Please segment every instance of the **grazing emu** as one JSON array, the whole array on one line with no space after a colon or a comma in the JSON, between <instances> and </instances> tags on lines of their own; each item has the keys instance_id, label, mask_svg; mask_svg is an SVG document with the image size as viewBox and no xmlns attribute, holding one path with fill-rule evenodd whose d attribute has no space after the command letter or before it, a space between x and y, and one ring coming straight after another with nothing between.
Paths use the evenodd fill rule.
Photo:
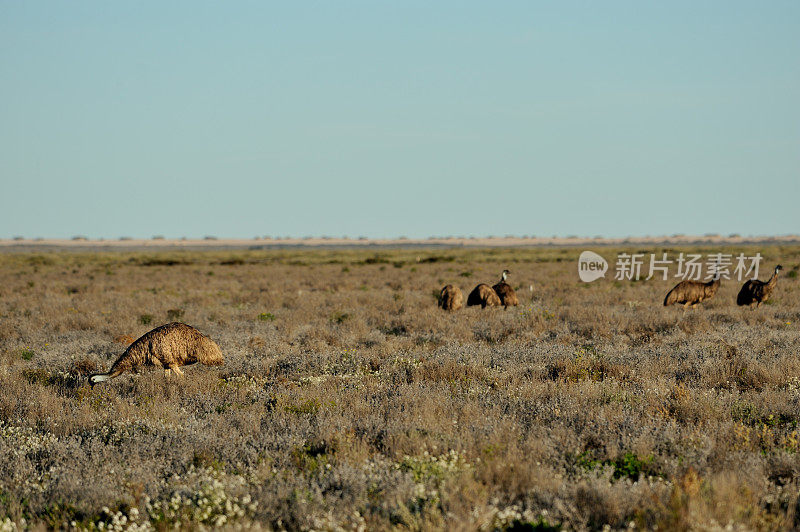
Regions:
<instances>
[{"instance_id":1,"label":"grazing emu","mask_svg":"<svg viewBox=\"0 0 800 532\"><path fill-rule=\"evenodd\" d=\"M762 303L768 300L777 283L778 273L783 269L781 265L777 265L770 279L766 282L755 279L748 280L741 289L737 297L737 306L749 305L752 309L754 304L756 309Z\"/></svg>"},{"instance_id":2,"label":"grazing emu","mask_svg":"<svg viewBox=\"0 0 800 532\"><path fill-rule=\"evenodd\" d=\"M684 308L692 307L693 308L702 301L712 298L716 293L720 285L720 280L718 277L711 281L706 282L687 280L682 281L669 291L664 300L664 306L668 306L676 303L684 305Z\"/></svg>"},{"instance_id":3,"label":"grazing emu","mask_svg":"<svg viewBox=\"0 0 800 532\"><path fill-rule=\"evenodd\" d=\"M93 386L98 383L114 378L126 371L130 371L144 365L150 365L165 368L165 376L169 376L171 371L183 376L180 366L190 365L198 362L211 366L219 366L224 364L222 352L216 343L189 325L176 322L160 326L147 333L131 344L115 362L107 373L94 374L89 377L89 383Z\"/></svg>"},{"instance_id":4,"label":"grazing emu","mask_svg":"<svg viewBox=\"0 0 800 532\"><path fill-rule=\"evenodd\" d=\"M501 302L499 297L492 287L484 283L479 283L469 295L467 301L467 306L471 306L480 305L483 310L488 306L500 306Z\"/></svg>"},{"instance_id":5,"label":"grazing emu","mask_svg":"<svg viewBox=\"0 0 800 532\"><path fill-rule=\"evenodd\" d=\"M441 291L438 306L444 310L453 311L460 309L463 305L463 295L460 289L452 284L447 284Z\"/></svg>"},{"instance_id":6,"label":"grazing emu","mask_svg":"<svg viewBox=\"0 0 800 532\"><path fill-rule=\"evenodd\" d=\"M507 277L510 272L507 270L502 271L502 277L500 281L492 287L500 299L501 303L507 311L508 306L517 306L519 303L518 299L514 290L506 281Z\"/></svg>"}]
</instances>

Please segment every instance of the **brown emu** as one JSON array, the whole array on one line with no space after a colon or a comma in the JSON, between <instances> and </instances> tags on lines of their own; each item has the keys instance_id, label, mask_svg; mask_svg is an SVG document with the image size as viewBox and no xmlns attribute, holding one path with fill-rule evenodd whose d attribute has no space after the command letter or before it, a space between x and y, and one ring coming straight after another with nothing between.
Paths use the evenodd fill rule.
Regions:
<instances>
[{"instance_id":1,"label":"brown emu","mask_svg":"<svg viewBox=\"0 0 800 532\"><path fill-rule=\"evenodd\" d=\"M706 282L687 280L682 281L669 291L664 300L664 306L668 306L676 303L683 304L685 308L691 307L693 308L702 301L712 298L716 293L720 285L720 279L717 278L711 281Z\"/></svg>"},{"instance_id":2,"label":"brown emu","mask_svg":"<svg viewBox=\"0 0 800 532\"><path fill-rule=\"evenodd\" d=\"M484 309L488 306L500 306L501 302L499 297L492 287L484 283L479 283L469 295L467 301L467 306L472 306L479 305Z\"/></svg>"},{"instance_id":3,"label":"brown emu","mask_svg":"<svg viewBox=\"0 0 800 532\"><path fill-rule=\"evenodd\" d=\"M460 309L463 305L463 295L460 289L452 284L447 284L441 291L438 306L444 310L453 311Z\"/></svg>"},{"instance_id":4,"label":"brown emu","mask_svg":"<svg viewBox=\"0 0 800 532\"><path fill-rule=\"evenodd\" d=\"M500 281L492 287L498 296L503 306L507 310L508 306L517 306L519 303L518 299L514 290L506 281L508 275L510 270L504 270L502 273L502 277Z\"/></svg>"},{"instance_id":5,"label":"brown emu","mask_svg":"<svg viewBox=\"0 0 800 532\"><path fill-rule=\"evenodd\" d=\"M184 375L179 367L199 362L211 366L219 366L224 364L222 352L216 343L191 326L176 322L160 326L150 331L131 344L113 364L107 373L94 374L89 377L89 383L93 386L98 383L114 378L126 371L131 371L143 365L150 365L164 368L167 378L172 370L179 375Z\"/></svg>"},{"instance_id":6,"label":"brown emu","mask_svg":"<svg viewBox=\"0 0 800 532\"><path fill-rule=\"evenodd\" d=\"M783 269L781 265L777 265L770 279L766 282L755 279L748 280L742 287L737 297L737 306L749 305L752 309L754 304L756 309L762 303L768 300L777 283L778 273Z\"/></svg>"}]
</instances>

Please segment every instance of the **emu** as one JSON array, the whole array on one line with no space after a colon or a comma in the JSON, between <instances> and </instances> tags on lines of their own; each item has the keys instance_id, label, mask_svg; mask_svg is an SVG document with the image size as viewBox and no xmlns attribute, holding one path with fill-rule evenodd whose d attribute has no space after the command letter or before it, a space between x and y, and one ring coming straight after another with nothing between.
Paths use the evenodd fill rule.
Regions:
<instances>
[{"instance_id":1,"label":"emu","mask_svg":"<svg viewBox=\"0 0 800 532\"><path fill-rule=\"evenodd\" d=\"M718 277L711 281L707 282L688 280L682 281L669 291L664 300L664 306L668 306L676 303L683 304L685 308L691 307L695 308L697 304L705 300L712 298L716 293L720 285L720 280Z\"/></svg>"},{"instance_id":2,"label":"emu","mask_svg":"<svg viewBox=\"0 0 800 532\"><path fill-rule=\"evenodd\" d=\"M766 282L755 279L748 280L742 287L737 297L737 305L741 306L748 305L752 308L758 308L760 304L768 300L777 283L778 274L784 268L780 265L777 265L770 279Z\"/></svg>"},{"instance_id":3,"label":"emu","mask_svg":"<svg viewBox=\"0 0 800 532\"><path fill-rule=\"evenodd\" d=\"M447 284L441 291L438 304L443 310L452 311L459 310L463 305L463 295L460 289L452 284Z\"/></svg>"},{"instance_id":4,"label":"emu","mask_svg":"<svg viewBox=\"0 0 800 532\"><path fill-rule=\"evenodd\" d=\"M467 301L467 306L473 306L480 305L483 310L488 306L500 306L501 302L499 297L492 287L484 283L479 283L469 295Z\"/></svg>"},{"instance_id":5,"label":"emu","mask_svg":"<svg viewBox=\"0 0 800 532\"><path fill-rule=\"evenodd\" d=\"M143 365L149 365L164 368L166 378L173 371L178 375L184 375L180 367L199 362L209 366L220 366L224 364L222 352L215 342L192 327L183 323L175 322L160 326L148 332L132 343L113 364L107 373L92 374L89 378L89 382L92 386L116 377L127 371L131 371Z\"/></svg>"},{"instance_id":6,"label":"emu","mask_svg":"<svg viewBox=\"0 0 800 532\"><path fill-rule=\"evenodd\" d=\"M503 270L501 280L492 287L498 296L505 310L507 310L508 306L517 306L519 303L517 296L513 288L508 284L506 282L510 270Z\"/></svg>"}]
</instances>

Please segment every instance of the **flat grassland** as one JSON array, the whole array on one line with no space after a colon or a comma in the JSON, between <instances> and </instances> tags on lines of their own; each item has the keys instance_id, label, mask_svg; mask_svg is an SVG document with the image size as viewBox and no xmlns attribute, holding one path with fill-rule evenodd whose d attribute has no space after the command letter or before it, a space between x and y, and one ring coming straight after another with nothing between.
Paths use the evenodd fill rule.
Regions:
<instances>
[{"instance_id":1,"label":"flat grassland","mask_svg":"<svg viewBox=\"0 0 800 532\"><path fill-rule=\"evenodd\" d=\"M668 252L762 252L762 280L778 262L786 268L769 303L754 311L734 305L740 282L725 280L715 298L692 310L661 305L674 280L613 281L613 275L586 285L577 279L578 248L158 251L154 252L0 252L0 530L18 527L150 529L250 526L271 529L504 529L695 528L791 529L800 526L800 281L800 246L765 245L758 248L670 248ZM166 380L162 371L147 369L89 388L86 375L108 368L129 342L157 325L182 320L215 339L227 358L224 368L188 367L185 378ZM471 308L447 314L436 307L436 293L449 282L467 294L477 282L495 282L506 267L521 304L508 310ZM598 248L609 261L623 249ZM664 246L624 250L661 254Z\"/></svg>"}]
</instances>

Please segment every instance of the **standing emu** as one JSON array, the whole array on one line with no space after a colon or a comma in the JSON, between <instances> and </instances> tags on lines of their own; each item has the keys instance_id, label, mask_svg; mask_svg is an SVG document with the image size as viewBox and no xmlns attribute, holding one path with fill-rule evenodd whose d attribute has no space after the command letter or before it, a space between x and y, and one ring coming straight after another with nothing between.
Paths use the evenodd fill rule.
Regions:
<instances>
[{"instance_id":1,"label":"standing emu","mask_svg":"<svg viewBox=\"0 0 800 532\"><path fill-rule=\"evenodd\" d=\"M501 303L507 311L508 306L517 306L519 303L518 299L514 290L506 281L508 275L510 270L503 270L501 280L492 287L500 299Z\"/></svg>"},{"instance_id":2,"label":"standing emu","mask_svg":"<svg viewBox=\"0 0 800 532\"><path fill-rule=\"evenodd\" d=\"M107 373L94 374L89 377L89 383L93 386L98 383L114 378L126 371L131 371L143 365L150 365L165 368L165 376L169 377L171 370L180 375L184 375L179 367L199 362L211 366L220 366L224 364L222 352L216 343L191 326L176 322L160 326L147 333L131 344L115 362Z\"/></svg>"},{"instance_id":3,"label":"standing emu","mask_svg":"<svg viewBox=\"0 0 800 532\"><path fill-rule=\"evenodd\" d=\"M488 306L500 306L501 302L499 297L492 287L484 283L479 283L469 295L467 301L467 306L471 306L480 305L483 310Z\"/></svg>"},{"instance_id":4,"label":"standing emu","mask_svg":"<svg viewBox=\"0 0 800 532\"><path fill-rule=\"evenodd\" d=\"M676 303L683 304L685 309L690 306L693 308L702 301L712 298L716 293L720 285L720 280L718 277L711 281L706 282L687 280L682 281L675 286L666 296L663 305L668 306Z\"/></svg>"},{"instance_id":5,"label":"standing emu","mask_svg":"<svg viewBox=\"0 0 800 532\"><path fill-rule=\"evenodd\" d=\"M756 309L762 303L768 300L777 283L778 273L783 269L781 265L777 265L770 279L766 282L755 279L748 280L741 289L737 297L737 306L749 305L752 309L754 304Z\"/></svg>"},{"instance_id":6,"label":"standing emu","mask_svg":"<svg viewBox=\"0 0 800 532\"><path fill-rule=\"evenodd\" d=\"M452 284L447 284L441 291L438 304L443 310L454 311L463 307L463 295L460 289Z\"/></svg>"}]
</instances>

